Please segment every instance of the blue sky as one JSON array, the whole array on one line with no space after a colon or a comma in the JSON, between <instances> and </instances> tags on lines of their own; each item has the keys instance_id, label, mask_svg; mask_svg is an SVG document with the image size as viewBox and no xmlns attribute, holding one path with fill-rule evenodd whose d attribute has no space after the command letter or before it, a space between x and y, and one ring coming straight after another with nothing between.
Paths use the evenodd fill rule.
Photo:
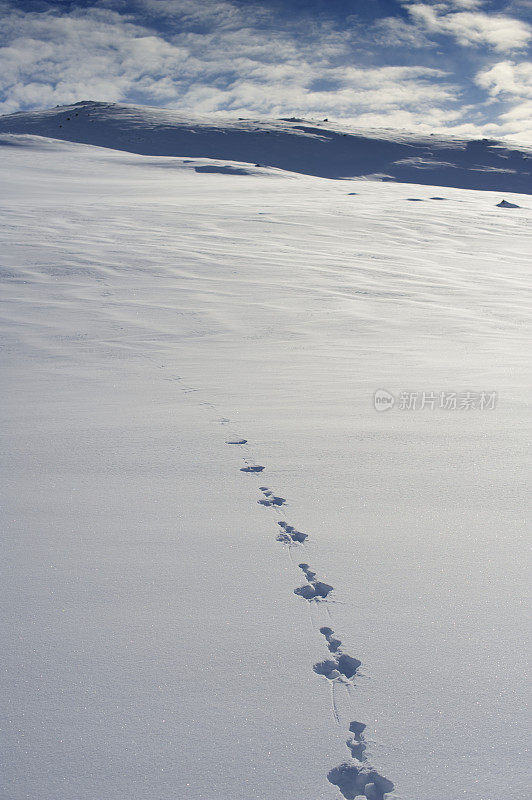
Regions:
<instances>
[{"instance_id":1,"label":"blue sky","mask_svg":"<svg viewBox=\"0 0 532 800\"><path fill-rule=\"evenodd\" d=\"M0 0L0 114L90 99L153 105L177 109L186 113L268 117L293 116L334 119L365 127L385 127L513 137L532 143L532 64L529 57L532 38L532 0L313 0L268 0L264 2L229 0Z\"/></svg>"}]
</instances>

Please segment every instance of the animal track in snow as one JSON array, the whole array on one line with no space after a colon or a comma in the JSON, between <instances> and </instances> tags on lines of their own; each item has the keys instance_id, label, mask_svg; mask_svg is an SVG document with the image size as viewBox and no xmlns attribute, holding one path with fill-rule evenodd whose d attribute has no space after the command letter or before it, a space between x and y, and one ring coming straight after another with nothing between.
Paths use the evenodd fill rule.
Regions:
<instances>
[{"instance_id":1,"label":"animal track in snow","mask_svg":"<svg viewBox=\"0 0 532 800\"><path fill-rule=\"evenodd\" d=\"M302 597L310 602L314 601L318 602L324 598L325 600L334 587L316 579L316 573L311 571L308 564L303 563L298 565L303 571L308 582L307 584L294 590L295 594Z\"/></svg>"},{"instance_id":2,"label":"animal track in snow","mask_svg":"<svg viewBox=\"0 0 532 800\"><path fill-rule=\"evenodd\" d=\"M340 679L340 680L353 678L361 665L361 661L346 654L341 651L342 642L334 635L334 631L329 627L321 627L320 631L327 641L328 648L334 657L325 660L314 665L314 671L330 680ZM310 573L311 577L315 573Z\"/></svg>"},{"instance_id":3,"label":"animal track in snow","mask_svg":"<svg viewBox=\"0 0 532 800\"><path fill-rule=\"evenodd\" d=\"M386 800L386 794L394 790L394 784L376 771L368 762L364 735L365 725L354 721L349 724L349 736L345 741L351 757L329 771L327 777L329 783L337 787L345 800L355 800L360 797L369 800ZM332 695L332 708L336 723L341 724L335 695L343 684L349 693L353 685L352 680L357 674L362 662L342 651L342 642L335 634L331 627L324 626L319 629L326 641L330 656L314 664L313 669L316 674L325 677L330 683ZM300 567L308 583L295 589L293 593L311 603L326 600L334 587L317 579L316 574L307 563L299 563ZM304 543L309 536L297 530L285 521L277 521L280 530L276 539L291 546ZM260 485L259 489L263 496L258 503L267 507L278 507L284 505L286 499L275 495L269 487ZM245 465L239 470L246 473L261 473L265 468L261 465L250 463L245 460ZM237 445L244 445L248 440L235 437L227 440L226 444Z\"/></svg>"},{"instance_id":4,"label":"animal track in snow","mask_svg":"<svg viewBox=\"0 0 532 800\"><path fill-rule=\"evenodd\" d=\"M265 506L269 507L274 506L279 506L283 505L286 501L284 498L276 496L273 493L268 487L259 487L265 498L259 500L258 503Z\"/></svg>"},{"instance_id":5,"label":"animal track in snow","mask_svg":"<svg viewBox=\"0 0 532 800\"><path fill-rule=\"evenodd\" d=\"M344 762L334 768L327 775L329 782L338 787L345 800L354 800L358 797L364 797L368 800L385 800L385 794L394 790L394 784L382 776L373 768L364 766L354 760Z\"/></svg>"},{"instance_id":6,"label":"animal track in snow","mask_svg":"<svg viewBox=\"0 0 532 800\"><path fill-rule=\"evenodd\" d=\"M346 744L351 756L328 772L327 777L330 784L336 786L345 800L355 800L360 797L369 800L386 800L385 795L394 790L394 784L382 776L371 766L366 755L366 744L364 736L365 725L358 722L351 722L349 726L349 735L346 739ZM340 717L335 695L345 690L349 693L353 686L352 681L361 666L361 661L342 651L342 642L335 634L332 627L324 626L319 629L326 641L329 657L314 664L313 669L315 674L325 677L330 685L333 712L336 721L340 726ZM307 563L300 563L299 566L305 577L307 584L294 589L294 593L311 603L318 603L327 599L334 587L317 579L316 574ZM309 536L297 530L285 521L277 521L279 528L278 540L291 546L304 543ZM269 487L260 485L259 489L263 496L258 503L268 507L282 506L286 502L285 498L276 496ZM245 473L261 473L266 468L259 464L250 463L251 459L244 458L244 465L239 470ZM228 436L225 444L239 446L247 444L247 439L236 436ZM221 425L228 425L231 421L224 416L218 420Z\"/></svg>"},{"instance_id":7,"label":"animal track in snow","mask_svg":"<svg viewBox=\"0 0 532 800\"><path fill-rule=\"evenodd\" d=\"M355 676L361 664L359 660L343 653L339 653L334 659L327 659L314 665L313 669L317 674L322 675L329 680L333 681L338 679L342 681L344 678L349 680Z\"/></svg>"},{"instance_id":8,"label":"animal track in snow","mask_svg":"<svg viewBox=\"0 0 532 800\"><path fill-rule=\"evenodd\" d=\"M282 531L277 537L278 541L290 544L296 544L303 543L308 537L308 535L296 530L295 528L284 521L279 521L277 524L281 527Z\"/></svg>"},{"instance_id":9,"label":"animal track in snow","mask_svg":"<svg viewBox=\"0 0 532 800\"><path fill-rule=\"evenodd\" d=\"M300 569L304 572L305 576L309 582L313 581L316 577L316 573L310 569L309 565L305 563L300 563L299 565Z\"/></svg>"},{"instance_id":10,"label":"animal track in snow","mask_svg":"<svg viewBox=\"0 0 532 800\"><path fill-rule=\"evenodd\" d=\"M327 776L329 782L338 787L345 800L354 800L359 797L369 800L385 800L385 795L394 789L394 784L382 776L367 763L365 738L363 734L366 727L363 723L352 721L349 726L350 737L345 741L352 758L331 769ZM327 642L327 647L334 656L314 665L314 672L329 679L333 688L333 712L338 723L339 718L334 699L334 685L342 683L349 685L361 665L359 660L341 652L342 641L334 635L332 628L325 626L319 629ZM314 575L307 567L310 577Z\"/></svg>"},{"instance_id":11,"label":"animal track in snow","mask_svg":"<svg viewBox=\"0 0 532 800\"><path fill-rule=\"evenodd\" d=\"M341 644L341 640L337 639L334 635L334 631L329 627L321 627L320 632L325 636L328 645L328 649L333 653L337 652Z\"/></svg>"},{"instance_id":12,"label":"animal track in snow","mask_svg":"<svg viewBox=\"0 0 532 800\"><path fill-rule=\"evenodd\" d=\"M361 722L352 722L349 727L349 732L353 734L347 741L346 744L351 752L352 757L357 759L359 761L366 761L366 742L363 735L366 726Z\"/></svg>"}]
</instances>

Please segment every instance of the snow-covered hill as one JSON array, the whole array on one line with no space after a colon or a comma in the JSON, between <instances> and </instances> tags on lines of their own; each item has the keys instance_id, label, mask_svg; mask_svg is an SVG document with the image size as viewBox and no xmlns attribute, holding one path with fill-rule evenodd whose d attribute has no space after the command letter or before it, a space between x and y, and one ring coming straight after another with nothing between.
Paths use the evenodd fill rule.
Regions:
<instances>
[{"instance_id":1,"label":"snow-covered hill","mask_svg":"<svg viewBox=\"0 0 532 800\"><path fill-rule=\"evenodd\" d=\"M264 165L305 174L330 178L370 178L378 180L509 192L532 193L532 150L489 140L466 140L438 135L417 136L395 131L354 130L324 121L320 123L297 119L272 121L198 118L191 119L173 111L93 102L82 102L41 112L21 113L0 117L0 132L33 134L149 155L210 158Z\"/></svg>"},{"instance_id":2,"label":"snow-covered hill","mask_svg":"<svg viewBox=\"0 0 532 800\"><path fill-rule=\"evenodd\" d=\"M0 220L3 468L0 685L3 752L0 797L10 800L455 800L525 800L529 795L526 758L525 665L527 651L525 521L527 403L531 381L527 332L531 204L529 195L512 193L505 208L502 193L365 180L331 180L301 172L341 175L342 159L364 171L355 143L362 140L385 171L418 142L312 133L298 123L234 124L170 125L171 113L82 104L71 109L3 118L0 139ZM484 180L526 179L525 171L477 173ZM447 167L438 174L475 178L474 171ZM260 145L269 151L260 168L250 150ZM85 138L97 147L36 135ZM503 158L497 148L479 146L483 157ZM452 158L472 152L455 142Z\"/></svg>"}]
</instances>

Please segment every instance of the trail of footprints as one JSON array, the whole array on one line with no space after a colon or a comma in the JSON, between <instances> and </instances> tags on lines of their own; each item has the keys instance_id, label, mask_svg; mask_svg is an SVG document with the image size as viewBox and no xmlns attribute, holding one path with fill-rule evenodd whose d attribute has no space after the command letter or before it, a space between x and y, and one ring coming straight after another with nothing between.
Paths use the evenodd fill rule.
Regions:
<instances>
[{"instance_id":1,"label":"trail of footprints","mask_svg":"<svg viewBox=\"0 0 532 800\"><path fill-rule=\"evenodd\" d=\"M316 601L322 599L326 599L334 587L321 581L316 579L316 573L312 571L307 563L300 563L299 566L307 580L307 584L304 585L295 589L294 593L308 601Z\"/></svg>"},{"instance_id":2,"label":"trail of footprints","mask_svg":"<svg viewBox=\"0 0 532 800\"><path fill-rule=\"evenodd\" d=\"M287 501L283 498L274 495L272 491L267 488L269 487L258 487L264 496L262 499L259 499L258 503L265 506L269 507L274 506L279 506L283 505Z\"/></svg>"},{"instance_id":3,"label":"trail of footprints","mask_svg":"<svg viewBox=\"0 0 532 800\"><path fill-rule=\"evenodd\" d=\"M307 534L301 532L295 529L295 528L284 521L278 521L278 525L281 529L277 537L278 541L289 544L301 544L308 538Z\"/></svg>"},{"instance_id":4,"label":"trail of footprints","mask_svg":"<svg viewBox=\"0 0 532 800\"><path fill-rule=\"evenodd\" d=\"M330 783L336 786L345 800L354 800L361 797L367 800L385 800L385 796L394 789L394 784L382 776L368 764L364 734L365 725L354 720L349 727L349 735L345 743L351 755L344 762L329 771L327 777ZM319 629L325 640L330 656L313 665L314 672L330 682L333 692L333 710L336 720L340 725L334 702L334 686L343 684L348 688L354 686L353 680L361 666L361 661L344 652L341 641L330 627L324 626ZM294 593L309 603L326 603L334 587L318 579L315 573L306 562L300 562L299 567L306 581L303 585L294 589ZM277 521L280 531L277 536L278 541L291 547L303 546L309 535L297 530L285 521ZM269 487L260 485L259 490L263 496L257 501L261 505L274 509L283 506L287 499L275 495ZM266 467L245 461L245 466L240 469L245 473L262 473ZM246 439L235 438L227 441L227 444L242 445L247 443Z\"/></svg>"}]
</instances>

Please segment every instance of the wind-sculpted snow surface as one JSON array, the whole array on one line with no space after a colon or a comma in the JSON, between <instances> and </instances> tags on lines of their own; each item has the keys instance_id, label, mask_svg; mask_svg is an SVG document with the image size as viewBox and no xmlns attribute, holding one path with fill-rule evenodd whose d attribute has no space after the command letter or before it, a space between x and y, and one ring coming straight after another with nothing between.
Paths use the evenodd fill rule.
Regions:
<instances>
[{"instance_id":1,"label":"wind-sculpted snow surface","mask_svg":"<svg viewBox=\"0 0 532 800\"><path fill-rule=\"evenodd\" d=\"M82 102L40 112L24 112L0 117L0 132L37 135L149 155L216 159L253 165L251 169L242 165L200 165L195 167L197 172L246 176L256 174L258 167L273 167L288 171L335 179L361 177L384 181L526 193L532 193L532 149L492 140L471 140L439 135L409 135L403 131L355 130L325 122L283 119L269 120L205 118L192 119L176 112L152 108L93 102Z\"/></svg>"},{"instance_id":2,"label":"wind-sculpted snow surface","mask_svg":"<svg viewBox=\"0 0 532 800\"><path fill-rule=\"evenodd\" d=\"M496 184L502 173L489 172L493 192L365 180L335 181L297 171L337 169L346 161L340 130L330 134L303 122L198 124L197 153L224 140L230 157L139 155L123 150L194 142L190 121L155 111L83 106L2 120L2 125L77 125L98 147L15 133L0 133L0 245L3 468L0 688L3 742L0 796L9 800L343 800L528 800L524 669L527 641L524 503L528 476L524 435L531 378L527 335L531 202L527 193L505 196ZM363 139L386 164L415 157L420 142L390 134ZM452 141L448 164L459 152L481 165L504 150ZM268 152L236 152L232 130L254 146L273 140ZM402 165L408 175L424 172L419 162ZM268 155L289 166L289 173L268 165ZM470 174L442 166L444 176Z\"/></svg>"}]
</instances>

